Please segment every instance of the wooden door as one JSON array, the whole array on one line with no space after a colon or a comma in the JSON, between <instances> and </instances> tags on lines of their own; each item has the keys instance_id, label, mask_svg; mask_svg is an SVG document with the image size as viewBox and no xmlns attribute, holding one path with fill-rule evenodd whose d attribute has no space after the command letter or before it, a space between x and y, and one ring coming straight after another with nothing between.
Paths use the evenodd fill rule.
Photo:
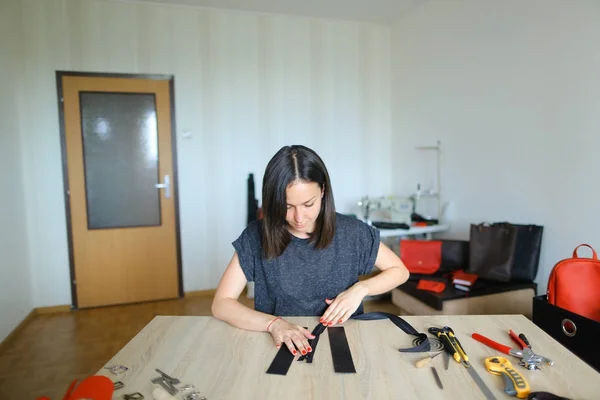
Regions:
<instances>
[{"instance_id":1,"label":"wooden door","mask_svg":"<svg viewBox=\"0 0 600 400\"><path fill-rule=\"evenodd\" d=\"M179 236L173 131L173 81L171 77L148 77L57 72L60 109L65 192L74 307L81 308L181 297L182 293Z\"/></svg>"}]
</instances>

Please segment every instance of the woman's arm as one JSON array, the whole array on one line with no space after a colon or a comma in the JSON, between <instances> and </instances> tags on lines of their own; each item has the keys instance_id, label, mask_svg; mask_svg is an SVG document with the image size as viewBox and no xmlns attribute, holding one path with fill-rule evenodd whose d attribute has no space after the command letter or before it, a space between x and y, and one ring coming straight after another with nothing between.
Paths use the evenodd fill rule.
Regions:
<instances>
[{"instance_id":1,"label":"woman's arm","mask_svg":"<svg viewBox=\"0 0 600 400\"><path fill-rule=\"evenodd\" d=\"M371 278L361 281L356 284L364 288L365 293L365 297L379 294L387 292L396 287L401 285L407 281L410 275L409 271L399 257L389 248L385 244L380 243L377 257L375 263L375 267L381 271L381 273Z\"/></svg>"},{"instance_id":2,"label":"woman's arm","mask_svg":"<svg viewBox=\"0 0 600 400\"><path fill-rule=\"evenodd\" d=\"M356 283L347 290L339 294L334 300L326 299L326 302L329 306L321 319L321 323L331 326L345 322L357 309L366 296L384 293L402 284L408 280L409 276L409 272L399 257L390 249L385 244L380 243L376 260L374 265L382 272L376 276Z\"/></svg>"},{"instance_id":3,"label":"woman's arm","mask_svg":"<svg viewBox=\"0 0 600 400\"><path fill-rule=\"evenodd\" d=\"M257 331L269 332L278 348L285 343L292 354L297 355L296 348L303 354L312 351L307 339L314 339L312 333L303 327L292 324L280 318L276 319L271 315L251 309L240 303L238 299L248 281L243 272L236 252L235 252L221 279L211 306L211 310L214 317L242 329Z\"/></svg>"},{"instance_id":4,"label":"woman's arm","mask_svg":"<svg viewBox=\"0 0 600 400\"><path fill-rule=\"evenodd\" d=\"M254 331L266 331L268 325L274 318L274 316L254 310L240 303L238 299L247 283L246 278L241 268L237 252L235 252L221 279L212 303L211 310L214 317L239 328Z\"/></svg>"}]
</instances>

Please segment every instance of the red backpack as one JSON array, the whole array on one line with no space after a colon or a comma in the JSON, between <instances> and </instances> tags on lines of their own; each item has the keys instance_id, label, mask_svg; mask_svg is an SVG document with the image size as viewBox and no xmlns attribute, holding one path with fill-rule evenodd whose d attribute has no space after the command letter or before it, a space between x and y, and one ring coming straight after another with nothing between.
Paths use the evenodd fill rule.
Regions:
<instances>
[{"instance_id":1,"label":"red backpack","mask_svg":"<svg viewBox=\"0 0 600 400\"><path fill-rule=\"evenodd\" d=\"M554 267L549 277L547 294L549 303L574 313L596 321L600 322L600 261L597 254L593 248L586 244L582 244L576 247L571 258L561 260ZM589 247L592 251L592 258L579 258L576 251L582 246Z\"/></svg>"}]
</instances>

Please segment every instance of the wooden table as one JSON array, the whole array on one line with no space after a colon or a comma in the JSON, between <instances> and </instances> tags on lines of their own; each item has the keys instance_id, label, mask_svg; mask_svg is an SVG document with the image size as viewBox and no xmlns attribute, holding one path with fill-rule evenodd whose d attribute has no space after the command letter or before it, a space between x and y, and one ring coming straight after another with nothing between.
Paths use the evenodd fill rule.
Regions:
<instances>
[{"instance_id":1,"label":"wooden table","mask_svg":"<svg viewBox=\"0 0 600 400\"><path fill-rule=\"evenodd\" d=\"M326 330L322 335L312 364L294 361L286 376L265 374L277 351L270 336L266 333L240 330L212 317L157 316L117 354L106 365L124 365L130 369L117 377L104 368L97 373L124 382L125 388L115 391L114 399L122 399L122 395L140 391L147 399L152 399L152 392L157 386L149 381L157 375L155 367L181 380L183 384L194 384L208 400L225 399L442 399L480 399L484 397L464 367L451 360L448 371L444 369L444 355L433 359L445 389L439 389L430 368L417 369L413 364L425 354L398 353L397 348L412 346L413 337L405 334L388 320L368 321L350 320L344 324L357 374L335 374ZM475 331L501 343L512 345L507 329L526 333L535 351L555 361L554 366L545 366L539 371L530 371L518 366L516 357L506 356L526 378L534 391L546 391L573 399L598 399L600 391L600 374L586 364L523 316L441 316L407 316L403 318L421 332L427 332L427 327L448 325L453 328L471 359L473 366L497 399L510 399L503 391L503 379L486 372L483 361L487 357L501 354L470 338ZM312 329L319 320L313 317L296 317L287 319Z\"/></svg>"}]
</instances>

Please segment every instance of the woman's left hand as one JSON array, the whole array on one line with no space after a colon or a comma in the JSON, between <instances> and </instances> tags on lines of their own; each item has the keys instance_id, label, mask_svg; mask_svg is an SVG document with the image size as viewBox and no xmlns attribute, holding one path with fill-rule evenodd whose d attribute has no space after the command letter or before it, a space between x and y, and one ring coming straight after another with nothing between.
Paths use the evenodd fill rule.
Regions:
<instances>
[{"instance_id":1,"label":"woman's left hand","mask_svg":"<svg viewBox=\"0 0 600 400\"><path fill-rule=\"evenodd\" d=\"M327 326L331 326L344 323L358 308L364 298L368 294L368 289L359 282L348 289L340 293L334 300L328 299L325 300L329 306L320 320L320 322Z\"/></svg>"}]
</instances>

